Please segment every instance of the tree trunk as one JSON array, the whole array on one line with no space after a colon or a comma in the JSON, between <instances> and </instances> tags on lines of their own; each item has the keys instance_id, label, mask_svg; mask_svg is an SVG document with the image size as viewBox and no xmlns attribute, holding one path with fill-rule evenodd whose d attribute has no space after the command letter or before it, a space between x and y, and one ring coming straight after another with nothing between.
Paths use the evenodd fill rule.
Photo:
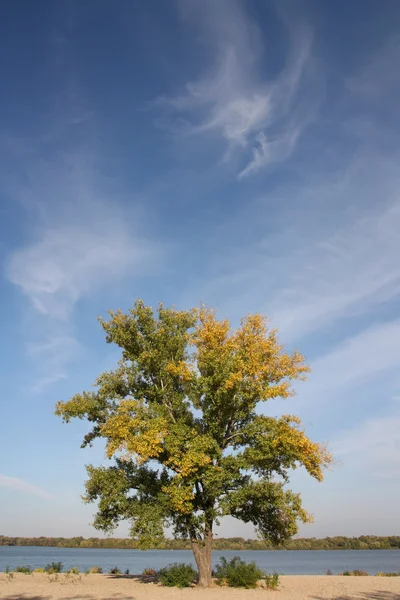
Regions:
<instances>
[{"instance_id":1,"label":"tree trunk","mask_svg":"<svg viewBox=\"0 0 400 600\"><path fill-rule=\"evenodd\" d=\"M204 541L192 540L191 543L198 571L198 585L201 587L210 587L212 580L211 574L212 570L212 564L211 560L212 554L212 532L211 527L207 527L204 536Z\"/></svg>"}]
</instances>

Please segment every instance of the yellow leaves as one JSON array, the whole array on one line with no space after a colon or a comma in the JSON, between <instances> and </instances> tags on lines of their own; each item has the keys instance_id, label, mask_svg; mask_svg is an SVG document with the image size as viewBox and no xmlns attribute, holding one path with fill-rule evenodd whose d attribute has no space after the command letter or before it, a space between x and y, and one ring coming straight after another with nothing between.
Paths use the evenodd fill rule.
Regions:
<instances>
[{"instance_id":1,"label":"yellow leaves","mask_svg":"<svg viewBox=\"0 0 400 600\"><path fill-rule=\"evenodd\" d=\"M212 460L210 453L213 443L209 437L199 434L194 428L172 423L163 416L158 416L150 413L149 409L139 401L132 399L121 401L116 413L108 419L107 423L102 426L102 434L108 438L106 449L107 456L111 457L115 452L134 454L139 465L151 459L157 459L163 453L163 464L176 473L179 479L192 477L202 468L210 464Z\"/></svg>"},{"instance_id":2,"label":"yellow leaves","mask_svg":"<svg viewBox=\"0 0 400 600\"><path fill-rule=\"evenodd\" d=\"M104 436L108 438L106 449L107 456L110 457L117 451L125 451L136 455L139 464L143 463L150 459L158 457L162 451L162 447L163 441L167 434L168 428L168 424L165 418L161 417L150 417L148 410L141 402L134 400L126 400L121 402L115 415L109 418L106 424L102 426L102 432Z\"/></svg>"},{"instance_id":3,"label":"yellow leaves","mask_svg":"<svg viewBox=\"0 0 400 600\"><path fill-rule=\"evenodd\" d=\"M276 330L268 330L266 317L258 314L248 316L242 320L239 328L235 331L231 330L229 320L218 321L215 312L203 306L198 313L198 322L190 342L195 348L194 357L200 372L209 382L213 380L211 386L215 393L228 393L228 398L238 394L252 398L256 401L279 397L286 398L293 394L290 383L291 379L303 379L310 369L304 362L304 357L296 351L291 355L283 352L282 346L278 343Z\"/></svg>"},{"instance_id":4,"label":"yellow leaves","mask_svg":"<svg viewBox=\"0 0 400 600\"><path fill-rule=\"evenodd\" d=\"M193 374L189 364L184 361L180 361L176 363L169 363L166 367L166 372L172 376L180 378L184 382L188 382L192 380Z\"/></svg>"},{"instance_id":5,"label":"yellow leaves","mask_svg":"<svg viewBox=\"0 0 400 600\"><path fill-rule=\"evenodd\" d=\"M229 375L224 385L224 389L227 391L231 390L239 386L243 379L243 373L240 371L236 372L234 372Z\"/></svg>"},{"instance_id":6,"label":"yellow leaves","mask_svg":"<svg viewBox=\"0 0 400 600\"><path fill-rule=\"evenodd\" d=\"M162 488L162 490L168 498L172 509L180 514L192 514L193 510L193 504L194 494L192 486L174 480L171 484Z\"/></svg>"},{"instance_id":7,"label":"yellow leaves","mask_svg":"<svg viewBox=\"0 0 400 600\"><path fill-rule=\"evenodd\" d=\"M165 464L177 474L178 479L194 477L198 471L212 463L211 453L213 449L213 440L207 436L199 434L194 428L180 428L176 426L170 429L170 435L165 441L165 449L168 455Z\"/></svg>"},{"instance_id":8,"label":"yellow leaves","mask_svg":"<svg viewBox=\"0 0 400 600\"><path fill-rule=\"evenodd\" d=\"M175 456L171 456L165 463L176 472L178 476L183 478L194 475L198 470L198 469L212 463L211 458L203 452L198 453L194 451L190 450L187 452L180 452Z\"/></svg>"},{"instance_id":9,"label":"yellow leaves","mask_svg":"<svg viewBox=\"0 0 400 600\"><path fill-rule=\"evenodd\" d=\"M316 442L312 442L306 435L304 431L295 426L290 425L290 423L300 424L300 419L292 416L286 416L281 419L278 431L275 435L271 445L278 451L281 449L286 453L292 456L305 467L309 474L321 482L323 478L322 470L332 463L332 456L324 446Z\"/></svg>"}]
</instances>

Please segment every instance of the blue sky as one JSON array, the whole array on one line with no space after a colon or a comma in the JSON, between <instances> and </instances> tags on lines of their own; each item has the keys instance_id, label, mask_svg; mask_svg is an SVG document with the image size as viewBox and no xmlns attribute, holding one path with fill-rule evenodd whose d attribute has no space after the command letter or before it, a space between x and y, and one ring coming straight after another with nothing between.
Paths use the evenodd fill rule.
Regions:
<instances>
[{"instance_id":1,"label":"blue sky","mask_svg":"<svg viewBox=\"0 0 400 600\"><path fill-rule=\"evenodd\" d=\"M378 534L400 534L397 500L400 495L400 168L400 70L400 5L397 0L263 2L234 0L130 1L8 1L0 5L1 82L0 107L0 178L1 328L2 332L0 450L0 533L11 535L97 535L89 525L94 508L80 503L86 464L103 462L103 447L80 450L85 423L62 424L53 414L54 403L92 385L99 372L114 366L118 351L105 343L97 318L111 308L128 309L137 297L154 306L159 302L184 308L205 302L236 323L242 315L256 311L264 312L281 332L281 342L306 354L313 371L307 383L299 385L296 398L268 405L270 414L298 413L312 438L329 443L339 463L320 485L296 471L292 483L315 518L315 524L300 529L307 536ZM219 532L224 535L252 535L249 528L227 519Z\"/></svg>"}]
</instances>

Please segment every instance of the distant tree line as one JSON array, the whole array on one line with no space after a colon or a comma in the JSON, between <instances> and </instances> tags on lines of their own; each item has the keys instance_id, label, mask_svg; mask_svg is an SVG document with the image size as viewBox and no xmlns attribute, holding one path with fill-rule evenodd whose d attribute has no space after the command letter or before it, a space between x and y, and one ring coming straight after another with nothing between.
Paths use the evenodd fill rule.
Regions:
<instances>
[{"instance_id":1,"label":"distant tree line","mask_svg":"<svg viewBox=\"0 0 400 600\"><path fill-rule=\"evenodd\" d=\"M359 550L400 549L400 536L370 536L350 537L343 536L329 537L320 539L314 538L294 538L277 547L258 539L245 539L241 537L223 538L217 538L213 540L213 549L218 550ZM71 538L36 537L32 538L0 536L0 546L37 546L71 548L104 548L127 549L138 549L138 544L133 538L84 538L80 536ZM191 550L190 540L170 539L166 538L156 548L161 549L173 550L184 549Z\"/></svg>"}]
</instances>

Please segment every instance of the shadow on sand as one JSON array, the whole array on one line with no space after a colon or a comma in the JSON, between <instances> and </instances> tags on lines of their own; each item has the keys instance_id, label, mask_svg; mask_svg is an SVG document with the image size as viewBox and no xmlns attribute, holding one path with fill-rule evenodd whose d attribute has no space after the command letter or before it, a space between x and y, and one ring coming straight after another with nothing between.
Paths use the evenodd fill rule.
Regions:
<instances>
[{"instance_id":1,"label":"shadow on sand","mask_svg":"<svg viewBox=\"0 0 400 600\"><path fill-rule=\"evenodd\" d=\"M57 599L60 600L135 600L133 596L128 596L116 593L117 594L112 594L105 597L94 596L90 594L85 594L70 596L64 596ZM41 595L19 594L11 594L6 596L2 596L3 600L52 600L54 596L48 595Z\"/></svg>"},{"instance_id":2,"label":"shadow on sand","mask_svg":"<svg viewBox=\"0 0 400 600\"><path fill-rule=\"evenodd\" d=\"M335 596L334 600L400 600L400 591L399 593L391 591L381 591L377 590L373 591L358 593L355 595L348 595L346 594ZM320 595L322 596L312 596L312 600L331 600L332 596L329 597Z\"/></svg>"}]
</instances>

